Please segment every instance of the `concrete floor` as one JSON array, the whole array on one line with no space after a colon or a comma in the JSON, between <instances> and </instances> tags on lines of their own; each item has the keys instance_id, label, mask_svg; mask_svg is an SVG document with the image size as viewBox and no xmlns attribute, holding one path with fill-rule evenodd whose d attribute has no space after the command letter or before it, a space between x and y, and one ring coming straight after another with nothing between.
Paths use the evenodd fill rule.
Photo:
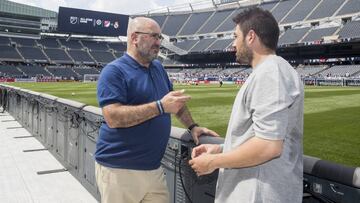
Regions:
<instances>
[{"instance_id":1,"label":"concrete floor","mask_svg":"<svg viewBox=\"0 0 360 203\"><path fill-rule=\"evenodd\" d=\"M5 112L0 114L0 202L4 203L88 203L97 202L95 198L68 172L51 173L38 176L37 172L65 168L47 151L22 152L25 150L40 149L44 148L41 143L28 132L11 116Z\"/></svg>"}]
</instances>

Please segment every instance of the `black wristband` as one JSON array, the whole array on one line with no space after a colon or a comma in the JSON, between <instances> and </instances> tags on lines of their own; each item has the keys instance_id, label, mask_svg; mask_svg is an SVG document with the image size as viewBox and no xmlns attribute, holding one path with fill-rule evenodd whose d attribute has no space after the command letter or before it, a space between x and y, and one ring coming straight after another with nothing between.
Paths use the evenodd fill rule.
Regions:
<instances>
[{"instance_id":1,"label":"black wristband","mask_svg":"<svg viewBox=\"0 0 360 203\"><path fill-rule=\"evenodd\" d=\"M188 130L191 131L194 127L198 127L199 125L196 123L194 123L188 127Z\"/></svg>"}]
</instances>

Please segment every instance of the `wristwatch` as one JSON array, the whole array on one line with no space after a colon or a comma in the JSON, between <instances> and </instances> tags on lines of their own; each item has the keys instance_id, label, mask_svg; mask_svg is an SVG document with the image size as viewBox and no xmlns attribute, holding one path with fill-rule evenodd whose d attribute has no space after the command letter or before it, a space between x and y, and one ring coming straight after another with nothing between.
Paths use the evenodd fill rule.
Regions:
<instances>
[{"instance_id":1,"label":"wristwatch","mask_svg":"<svg viewBox=\"0 0 360 203\"><path fill-rule=\"evenodd\" d=\"M188 130L191 131L194 127L198 127L199 125L196 123L194 123L188 127Z\"/></svg>"}]
</instances>

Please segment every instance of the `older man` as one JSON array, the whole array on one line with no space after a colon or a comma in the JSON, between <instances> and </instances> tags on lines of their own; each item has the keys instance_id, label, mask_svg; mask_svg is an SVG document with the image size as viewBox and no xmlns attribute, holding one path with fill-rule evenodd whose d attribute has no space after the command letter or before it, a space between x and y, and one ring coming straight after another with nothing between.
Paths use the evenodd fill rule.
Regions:
<instances>
[{"instance_id":1,"label":"older man","mask_svg":"<svg viewBox=\"0 0 360 203\"><path fill-rule=\"evenodd\" d=\"M123 56L108 64L102 71L98 82L97 93L99 105L102 109L105 122L101 126L95 154L96 164L96 178L102 201L107 203L114 202L135 203L144 202L169 203L169 196L162 169L160 165L170 134L171 122L170 114L175 114L180 121L192 132L193 139L198 143L198 136L204 133L216 136L219 136L214 132L198 126L193 120L185 104L191 98L180 91L175 92L162 65L156 58L159 51L162 38L160 27L153 19L141 17L130 20L128 28L127 52Z\"/></svg>"}]
</instances>

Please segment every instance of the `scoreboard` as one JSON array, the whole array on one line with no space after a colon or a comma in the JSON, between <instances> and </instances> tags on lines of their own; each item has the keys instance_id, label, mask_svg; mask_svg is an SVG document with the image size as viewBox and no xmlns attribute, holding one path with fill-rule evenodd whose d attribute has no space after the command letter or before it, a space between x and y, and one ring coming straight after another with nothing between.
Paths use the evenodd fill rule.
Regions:
<instances>
[{"instance_id":1,"label":"scoreboard","mask_svg":"<svg viewBox=\"0 0 360 203\"><path fill-rule=\"evenodd\" d=\"M58 32L69 33L82 34L100 36L126 36L129 17L128 15L110 13L93 11L63 7L59 7L58 20Z\"/></svg>"}]
</instances>

